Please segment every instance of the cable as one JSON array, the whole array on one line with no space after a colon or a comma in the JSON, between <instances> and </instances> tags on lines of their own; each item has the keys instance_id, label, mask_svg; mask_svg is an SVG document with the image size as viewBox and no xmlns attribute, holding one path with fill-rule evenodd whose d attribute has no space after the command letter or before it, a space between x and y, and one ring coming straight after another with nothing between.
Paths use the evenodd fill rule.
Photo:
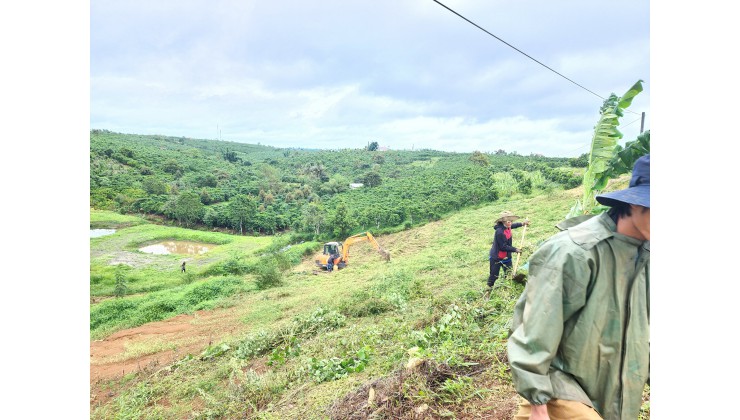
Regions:
<instances>
[{"instance_id":1,"label":"cable","mask_svg":"<svg viewBox=\"0 0 740 420\"><path fill-rule=\"evenodd\" d=\"M636 122L641 120L641 118L639 118L623 126L623 128L628 126Z\"/></svg>"},{"instance_id":2,"label":"cable","mask_svg":"<svg viewBox=\"0 0 740 420\"><path fill-rule=\"evenodd\" d=\"M607 99L603 97L567 77L546 65L527 54L495 35L473 22L450 8L437 0L432 0L435 2L481 30L525 56L544 67L560 76L583 89L600 98L603 100ZM638 115L641 115L630 110L625 110Z\"/></svg>"}]
</instances>

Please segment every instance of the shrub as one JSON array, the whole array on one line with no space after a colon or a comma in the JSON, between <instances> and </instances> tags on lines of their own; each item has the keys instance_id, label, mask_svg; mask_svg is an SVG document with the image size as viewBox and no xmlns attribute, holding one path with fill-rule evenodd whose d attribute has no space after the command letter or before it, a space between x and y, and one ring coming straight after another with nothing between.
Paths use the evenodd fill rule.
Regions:
<instances>
[{"instance_id":1,"label":"shrub","mask_svg":"<svg viewBox=\"0 0 740 420\"><path fill-rule=\"evenodd\" d=\"M282 272L275 266L268 263L263 263L258 265L256 271L257 271L255 283L258 289L262 290L278 286L282 284Z\"/></svg>"},{"instance_id":2,"label":"shrub","mask_svg":"<svg viewBox=\"0 0 740 420\"><path fill-rule=\"evenodd\" d=\"M123 297L128 290L128 286L125 274L128 268L128 267L120 263L116 268L115 273L115 286L114 293L117 298Z\"/></svg>"}]
</instances>

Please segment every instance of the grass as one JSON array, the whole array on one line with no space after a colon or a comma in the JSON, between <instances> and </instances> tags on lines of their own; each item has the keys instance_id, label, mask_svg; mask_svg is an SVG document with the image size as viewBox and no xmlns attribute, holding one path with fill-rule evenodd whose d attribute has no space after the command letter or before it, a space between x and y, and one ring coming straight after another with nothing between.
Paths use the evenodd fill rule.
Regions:
<instances>
[{"instance_id":1,"label":"grass","mask_svg":"<svg viewBox=\"0 0 740 420\"><path fill-rule=\"evenodd\" d=\"M345 418L347 413L375 413L382 418L409 418L414 409L435 417L474 417L483 413L491 418L510 418L515 406L515 395L507 365L505 344L514 304L524 288L521 284L500 280L489 301L481 298L488 272L488 252L493 234L493 222L501 211L510 210L533 221L525 233L523 263L541 241L558 231L555 227L578 197L578 191L553 191L531 197L513 196L491 205L468 209L420 227L376 238L393 255L390 263L384 262L370 246L355 246L349 266L339 272L314 274L312 258L307 258L282 275L280 286L260 291L250 281L252 274L229 276L236 286L232 309L241 314L239 332L206 349L203 355L191 354L160 372L139 374L135 379L115 386L116 396L106 404L91 407L91 418L243 418L266 419L301 418L308 419ZM160 299L178 305L199 282L171 289ZM165 344L152 342L150 346L129 349L130 353L151 351ZM311 243L294 255L304 255L319 246ZM514 246L521 246L521 230L514 230ZM406 369L413 358L420 364ZM649 417L649 390L645 406ZM147 268L134 268L132 275ZM371 388L375 402L369 403Z\"/></svg>"},{"instance_id":2,"label":"grass","mask_svg":"<svg viewBox=\"0 0 740 420\"><path fill-rule=\"evenodd\" d=\"M132 226L140 224L147 223L146 220L140 217L128 215L124 215L111 211L90 209L90 228L93 229L101 228L118 229Z\"/></svg>"},{"instance_id":3,"label":"grass","mask_svg":"<svg viewBox=\"0 0 740 420\"><path fill-rule=\"evenodd\" d=\"M216 232L207 232L145 223L120 229L113 234L91 239L90 266L90 296L114 296L115 274L118 264L126 267L129 287L128 293L133 294L163 290L178 286L189 280L180 271L180 264L186 259L187 272L200 276L237 255L249 262L256 263L260 253L272 244L273 239L269 237L234 236ZM147 245L168 240L187 241L217 245L208 252L200 255L182 255L170 254L160 255L144 253L137 249Z\"/></svg>"}]
</instances>

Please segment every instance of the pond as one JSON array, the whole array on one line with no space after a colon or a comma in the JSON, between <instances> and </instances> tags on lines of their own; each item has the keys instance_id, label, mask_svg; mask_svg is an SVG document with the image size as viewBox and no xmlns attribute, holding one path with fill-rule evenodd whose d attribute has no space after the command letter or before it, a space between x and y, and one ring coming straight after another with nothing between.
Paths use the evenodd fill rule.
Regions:
<instances>
[{"instance_id":1,"label":"pond","mask_svg":"<svg viewBox=\"0 0 740 420\"><path fill-rule=\"evenodd\" d=\"M187 241L166 241L139 248L139 251L147 253L160 255L167 254L177 254L196 255L203 254L212 249L216 245Z\"/></svg>"},{"instance_id":2,"label":"pond","mask_svg":"<svg viewBox=\"0 0 740 420\"><path fill-rule=\"evenodd\" d=\"M94 238L109 235L115 233L116 229L90 229L90 238Z\"/></svg>"}]
</instances>

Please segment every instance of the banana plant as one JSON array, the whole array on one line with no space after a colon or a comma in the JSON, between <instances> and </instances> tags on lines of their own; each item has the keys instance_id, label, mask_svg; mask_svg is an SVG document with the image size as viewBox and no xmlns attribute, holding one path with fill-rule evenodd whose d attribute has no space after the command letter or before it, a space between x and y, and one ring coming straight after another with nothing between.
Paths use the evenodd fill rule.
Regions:
<instances>
[{"instance_id":1,"label":"banana plant","mask_svg":"<svg viewBox=\"0 0 740 420\"><path fill-rule=\"evenodd\" d=\"M589 157L589 164L584 174L582 183L584 192L581 200L577 200L566 217L567 220L557 225L561 229L587 219L591 215L600 213L608 209L604 206L598 205L594 197L605 188L609 180L625 173L629 173L639 157L649 153L650 134L649 130L642 133L634 140L626 142L624 148L617 143L624 135L617 129L620 119L624 115L623 110L630 106L634 97L642 91L642 80L638 80L621 98L612 93L604 102L600 110L600 119L595 127ZM528 275L529 260L517 270L512 272L513 281L523 282Z\"/></svg>"},{"instance_id":2,"label":"banana plant","mask_svg":"<svg viewBox=\"0 0 740 420\"><path fill-rule=\"evenodd\" d=\"M619 153L628 150L624 154L624 158L629 160L633 151L646 144L644 136L630 143L630 148L623 148L617 143L624 135L618 130L619 120L624 114L624 110L630 106L634 97L643 90L642 80L638 80L625 94L619 97L612 93L604 102L600 109L600 117L594 129L589 156L589 164L583 176L583 195L581 200L577 200L566 217L568 218L584 214L591 214L596 210L597 204L594 197L606 186L607 182L626 166L631 171L632 164L624 160ZM649 149L649 131L646 138Z\"/></svg>"}]
</instances>

